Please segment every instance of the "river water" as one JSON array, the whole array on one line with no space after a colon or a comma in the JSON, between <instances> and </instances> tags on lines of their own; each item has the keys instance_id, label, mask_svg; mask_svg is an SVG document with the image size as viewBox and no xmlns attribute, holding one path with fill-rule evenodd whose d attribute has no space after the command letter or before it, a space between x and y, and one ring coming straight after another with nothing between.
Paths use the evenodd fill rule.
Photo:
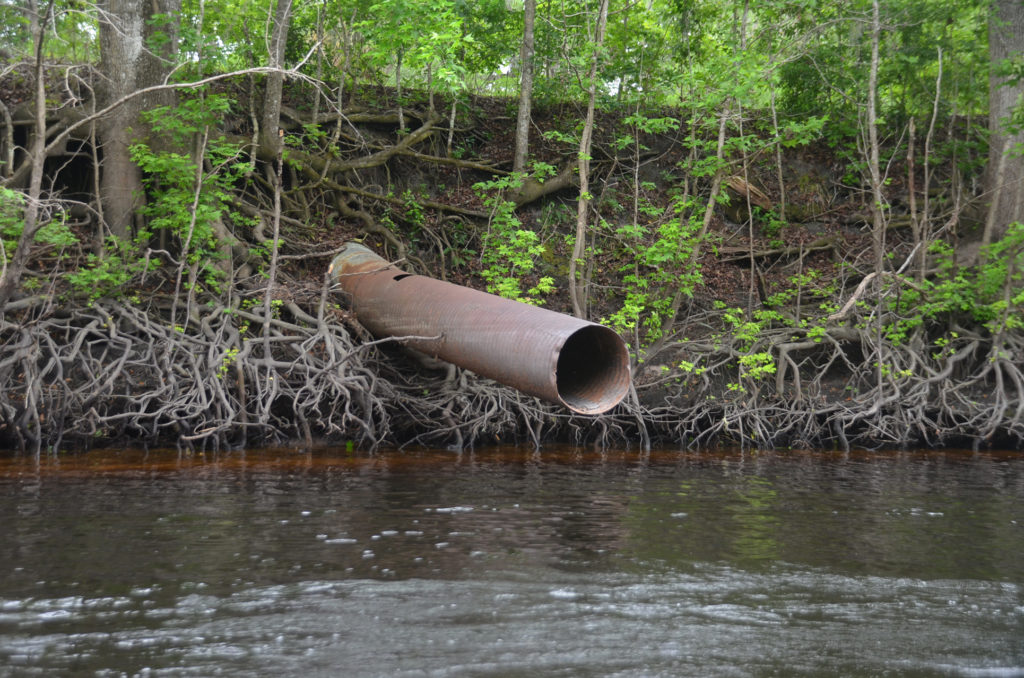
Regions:
<instances>
[{"instance_id":1,"label":"river water","mask_svg":"<svg viewBox=\"0 0 1024 678\"><path fill-rule=\"evenodd\" d=\"M372 455L273 451L196 456L152 452L92 453L76 457L0 459L0 676L494 676L1024 676L1024 455L943 451L874 454L630 452L551 448L464 452L422 451Z\"/></svg>"}]
</instances>

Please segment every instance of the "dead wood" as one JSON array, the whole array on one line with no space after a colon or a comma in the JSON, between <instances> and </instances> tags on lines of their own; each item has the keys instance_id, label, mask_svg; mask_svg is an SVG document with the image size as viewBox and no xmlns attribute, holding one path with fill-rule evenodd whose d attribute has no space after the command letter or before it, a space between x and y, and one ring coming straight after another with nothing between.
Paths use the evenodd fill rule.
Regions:
<instances>
[{"instance_id":1,"label":"dead wood","mask_svg":"<svg viewBox=\"0 0 1024 678\"><path fill-rule=\"evenodd\" d=\"M429 164L449 165L454 167L498 175L506 175L510 173L506 171L489 164L479 163L467 160L449 157L436 156L420 153L408 149L404 149L401 154Z\"/></svg>"},{"instance_id":2,"label":"dead wood","mask_svg":"<svg viewBox=\"0 0 1024 678\"><path fill-rule=\"evenodd\" d=\"M511 192L508 198L519 207L535 201L559 191L579 185L577 166L573 163L568 163L554 176L541 181L531 176L526 177L521 186L517 189Z\"/></svg>"},{"instance_id":3,"label":"dead wood","mask_svg":"<svg viewBox=\"0 0 1024 678\"><path fill-rule=\"evenodd\" d=\"M774 207L774 205L770 198L762 191L750 183L740 176L733 175L729 177L723 182L736 198L767 211L771 211Z\"/></svg>"},{"instance_id":4,"label":"dead wood","mask_svg":"<svg viewBox=\"0 0 1024 678\"><path fill-rule=\"evenodd\" d=\"M284 158L286 162L299 164L312 168L321 174L334 173L344 173L381 166L393 157L411 148L424 141L436 132L436 124L442 120L441 116L429 115L420 127L405 134L396 142L374 152L340 160L327 154L316 154L297 149L289 149ZM274 158L268 154L267 149L257 148L255 153L262 161L273 162ZM243 138L233 138L235 142L242 146L250 146L251 140Z\"/></svg>"},{"instance_id":5,"label":"dead wood","mask_svg":"<svg viewBox=\"0 0 1024 678\"><path fill-rule=\"evenodd\" d=\"M722 261L735 261L748 260L752 257L758 259L786 256L797 256L801 258L812 252L831 250L836 252L839 244L837 239L833 237L817 238L810 243L794 246L755 250L751 251L749 248L732 246L722 246L717 249Z\"/></svg>"},{"instance_id":6,"label":"dead wood","mask_svg":"<svg viewBox=\"0 0 1024 678\"><path fill-rule=\"evenodd\" d=\"M407 206L407 201L399 197L383 195L362 189L341 184L332 181L329 185L333 190L366 198L370 200L381 202L397 206ZM428 200L418 200L414 201L420 206L428 209L455 214L477 219L485 220L489 217L486 212L479 210L474 210Z\"/></svg>"}]
</instances>

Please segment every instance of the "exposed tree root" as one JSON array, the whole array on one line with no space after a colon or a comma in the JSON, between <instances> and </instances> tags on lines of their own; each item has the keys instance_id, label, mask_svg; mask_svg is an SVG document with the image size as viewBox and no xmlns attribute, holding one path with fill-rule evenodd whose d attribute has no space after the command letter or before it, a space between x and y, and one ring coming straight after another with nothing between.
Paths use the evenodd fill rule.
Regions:
<instances>
[{"instance_id":1,"label":"exposed tree root","mask_svg":"<svg viewBox=\"0 0 1024 678\"><path fill-rule=\"evenodd\" d=\"M638 395L602 417L580 417L461 370L430 370L411 358L397 339L373 341L350 323L343 312L325 305L326 290L319 303L283 302L272 319L256 311L212 305L197 307L184 327L172 327L164 310L104 301L66 311L40 310L37 316L0 324L0 434L12 445L31 452L114 444L177 445L184 448L215 448L281 444L352 443L362 448L396 445L466 446L511 442L537 445L554 440L586 444L707 446L711 445L853 447L973 444L1015 445L1024 440L1024 346L1015 340L994 348L989 339L963 331L940 351L912 345L883 345L880 371L871 355L879 353L870 333L837 327L819 340L792 338L792 330L769 333L764 339L781 367L773 380L751 380L740 374L730 342L692 341L674 347L699 370L673 370L639 387ZM264 342L263 327L269 322L269 340Z\"/></svg>"},{"instance_id":2,"label":"exposed tree root","mask_svg":"<svg viewBox=\"0 0 1024 678\"><path fill-rule=\"evenodd\" d=\"M698 375L676 371L639 389L649 407L646 414L656 437L696 448L721 443L757 447L787 446L865 448L954 445L975 446L1019 446L1024 439L1024 346L1018 340L995 348L991 339L962 329L940 348L913 341L898 345L877 341L870 332L839 327L818 338L793 339L793 329L767 332L761 341L775 356L778 367L773 381L745 378L726 341L680 344L689 363L705 366Z\"/></svg>"},{"instance_id":3,"label":"exposed tree root","mask_svg":"<svg viewBox=\"0 0 1024 678\"><path fill-rule=\"evenodd\" d=\"M330 148L290 149L278 180L287 175L288 191L255 171L234 197L234 207L253 220L252 227L224 218L215 223L227 291L207 299L176 286L145 280L144 307L120 301L75 302L61 275L76 265L39 244L16 265L20 275L35 276L35 288L11 284L0 309L0 444L31 451L119 444L214 448L288 444L351 443L362 448L411 445L462 447L508 442L538 445L553 440L602 445L878 447L928 445L1020 445L1024 438L1024 337L1017 329L992 337L980 329L948 328L941 345L923 328L897 345L878 335L885 323L868 313L893 313L865 300L882 284L916 285L898 273L860 272L860 283L839 310L820 320L827 329L813 333L801 325L800 298L787 326L761 330L752 344L729 335L722 317L705 317L693 310L685 322L678 320L685 294L678 290L648 360L662 363L638 374L629 398L608 415L581 417L458 369L423 364L402 347L402 338L375 340L329 301L327 287L296 296L278 277L274 297L261 306L241 302L264 300L265 289L248 289L265 260L248 250L273 242L278 260L296 262L330 256L333 244L369 234L396 259L405 259L423 272L446 275L446 257L468 256L488 215L459 180L447 186L458 199L450 205L390 181L412 162L481 178L505 174L498 163L474 162L424 152L442 131L440 115L405 111L419 126L390 140L358 130L356 123L395 124L394 115L349 111ZM802 245L766 248L720 246L717 261L795 261L801 266L816 251L844 252L841 237L827 236ZM506 197L520 207L580 184L576 164L561 162L559 173L542 182L531 177ZM771 356L776 372L755 376L746 372L739 359L760 352ZM85 126L86 117L67 123L37 156L41 159ZM160 256L171 263L184 246L180 235ZM81 265L87 249L99 250L99 229L75 256ZM404 221L421 241L415 248L394 223ZM296 132L309 122L294 111L283 110ZM23 162L7 183L25 182L30 163ZM716 201L707 201L701 236L708 231ZM276 166L277 156L255 147L253 156ZM228 138L249 149L248 129ZM732 188L747 196L751 187L734 176ZM162 298L154 287L179 291L177 298ZM688 335L698 339L671 344L666 337ZM719 157L727 118L721 115ZM421 261L436 250L433 266Z\"/></svg>"},{"instance_id":4,"label":"exposed tree root","mask_svg":"<svg viewBox=\"0 0 1024 678\"><path fill-rule=\"evenodd\" d=\"M44 312L22 323L4 322L0 328L0 435L11 445L30 452L115 444L177 445L186 448L214 448L282 444L353 443L362 448L415 444L460 447L484 443L532 441L536 445L556 434L574 431L578 441L591 440L590 422L566 416L556 408L465 372L454 371L455 380L421 367L400 348L401 339L371 340L349 324L343 312L325 306L325 294L316 310L306 311L296 302L281 303L274 318L265 318L258 312L214 304L197 306L185 326L172 326L164 308L140 309L120 302L102 301L64 312ZM269 342L264 341L263 326L270 324Z\"/></svg>"}]
</instances>

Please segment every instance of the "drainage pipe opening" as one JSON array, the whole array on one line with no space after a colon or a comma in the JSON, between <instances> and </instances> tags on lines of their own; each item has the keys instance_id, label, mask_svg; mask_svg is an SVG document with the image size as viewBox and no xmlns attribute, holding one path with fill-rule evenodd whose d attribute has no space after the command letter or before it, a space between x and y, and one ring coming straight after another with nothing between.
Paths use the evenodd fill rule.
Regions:
<instances>
[{"instance_id":1,"label":"drainage pipe opening","mask_svg":"<svg viewBox=\"0 0 1024 678\"><path fill-rule=\"evenodd\" d=\"M588 325L576 331L568 337L559 352L556 369L556 387L560 400L573 411L583 414L596 414L609 410L621 401L628 391L630 382L629 358L625 344L614 331L599 325Z\"/></svg>"}]
</instances>

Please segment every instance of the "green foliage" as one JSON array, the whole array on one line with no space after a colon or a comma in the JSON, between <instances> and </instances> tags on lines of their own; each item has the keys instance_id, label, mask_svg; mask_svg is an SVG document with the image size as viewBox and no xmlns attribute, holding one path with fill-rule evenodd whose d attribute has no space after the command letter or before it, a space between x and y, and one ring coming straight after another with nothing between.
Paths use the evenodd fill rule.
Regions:
<instances>
[{"instance_id":1,"label":"green foliage","mask_svg":"<svg viewBox=\"0 0 1024 678\"><path fill-rule=\"evenodd\" d=\"M986 327L994 335L1005 329L1021 329L1024 325L1024 226L1015 221L1009 226L1005 235L987 249L983 262L973 269L963 269L956 266L952 247L943 241L934 241L929 249L936 262L937 275L914 286L901 287L898 301L894 305L897 319L885 326L887 340L897 344L907 341L912 332L931 323L944 327L954 320L963 320Z\"/></svg>"},{"instance_id":2,"label":"green foliage","mask_svg":"<svg viewBox=\"0 0 1024 678\"><path fill-rule=\"evenodd\" d=\"M249 172L251 165L240 158L239 147L220 138L210 137L201 149L202 156L196 157L171 151L155 150L145 143L131 146L132 158L146 174L145 182L152 196L143 211L152 231L164 230L177 239L188 263L200 267L202 281L216 290L223 273L214 264L223 257L214 224L229 215L236 221L241 219L230 211L232 186ZM230 110L230 101L224 96L215 95L183 101L175 108L161 107L145 114L156 132L167 135L177 147L193 145L197 138L204 138L206 133L218 119ZM144 231L140 236L140 242L150 235ZM202 164L208 164L211 169L207 171Z\"/></svg>"},{"instance_id":3,"label":"green foliage","mask_svg":"<svg viewBox=\"0 0 1024 678\"><path fill-rule=\"evenodd\" d=\"M979 273L981 284L981 293L986 293L991 300L988 304L989 312L994 316L985 323L990 332L997 334L1005 329L1016 330L1024 329L1024 223L1014 222L1009 225L1005 236L988 248L986 262Z\"/></svg>"},{"instance_id":4,"label":"green foliage","mask_svg":"<svg viewBox=\"0 0 1024 678\"><path fill-rule=\"evenodd\" d=\"M804 119L786 121L777 131L779 142L784 148L794 148L807 145L820 137L828 120L827 114L820 116L810 116Z\"/></svg>"},{"instance_id":5,"label":"green foliage","mask_svg":"<svg viewBox=\"0 0 1024 678\"><path fill-rule=\"evenodd\" d=\"M89 253L84 264L78 270L68 274L67 278L76 292L92 301L104 297L120 297L127 293L129 284L139 275L154 269L159 265L159 260L140 256L138 245L109 236L106 241L101 255Z\"/></svg>"},{"instance_id":6,"label":"green foliage","mask_svg":"<svg viewBox=\"0 0 1024 678\"><path fill-rule=\"evenodd\" d=\"M759 3L683 0L613 1L596 84L590 81L596 2L540 0L536 30L535 102L557 102L559 119L541 143L577 150L582 127L575 106L592 83L597 86L599 106L620 114L598 117L597 136L616 150L609 186L592 185L597 210L614 225L598 220L587 256L597 269L612 256L623 263L621 300L607 321L640 348L661 340L679 298L691 295L702 280L699 234L712 178L735 173L739 158L769 157L765 150L797 148L824 137L849 168L845 179L856 192L867 166L857 136L862 131L871 43L868 0L770 0ZM301 67L310 75L318 64L334 86L348 55L352 60L343 85L393 82L400 59L404 82L457 97L474 88L487 95L516 92L523 7L516 0L328 0L295 5L285 61L296 64L320 44L324 48ZM930 119L942 52L941 88L932 157L933 188L957 169L968 186L987 158L985 81L992 66L1018 88L1024 77L1024 61L1017 57L990 66L984 35L991 5L981 0L889 0L881 5L883 30L878 85L880 128L888 134L883 162L898 180L907 120L918 122L918 142ZM223 221L238 226L243 220L231 211L231 192L246 181L252 165L239 159L238 148L213 134L204 144L197 143L232 110L226 98L195 92L173 108L154 109L147 118L160 142L132 147L133 157L146 173L147 225L136 242L111 242L68 279L86 295L115 294L154 264L141 254L155 232L163 232L205 284L216 288L222 278L217 264L223 248L213 228ZM946 333L950 322L964 320L997 334L1022 324L1022 227L1014 223L974 270L955 267L951 248L940 240L930 245L937 272L924 280L897 280L875 310L885 318L887 340L901 344L922 330L929 336ZM148 47L160 53L176 27L180 38L178 79L266 64L265 36L275 5L234 0L184 0L181 16L153 16ZM505 196L523 177L511 177L475 185L492 217L479 242L479 258L489 291L533 302L554 285L533 268L553 233L569 231L571 215L554 202L543 204L538 231L525 228ZM817 271L807 270L773 291L761 312L720 309L732 340L744 353L739 362L742 382L771 374L761 335L779 322L819 342L826 331L819 316L837 309L832 290L822 287ZM47 56L96 63L98 5L58 3L57 17L46 41ZM686 176L686 191L666 212L663 184L647 180L626 188L626 166L668 136L685 154L672 181ZM410 191L378 221L415 246L430 218ZM14 63L30 52L27 15L18 4L0 4L0 45ZM9 254L21 230L22 194L0 188L0 235ZM331 127L308 124L288 137L288 144L314 145L330 154ZM444 234L450 262L463 266L473 254L470 232L455 229ZM74 235L58 217L42 227L36 241L62 247L75 244ZM764 235L778 245L784 223L770 211L756 216ZM541 181L558 171L552 163L533 162L531 176ZM1008 121L1013 129L1024 127L1024 108L1018 107ZM723 157L718 157L719 120L727 121ZM9 73L11 92L18 92L20 70ZM953 209L932 204L933 215Z\"/></svg>"},{"instance_id":7,"label":"green foliage","mask_svg":"<svg viewBox=\"0 0 1024 678\"><path fill-rule=\"evenodd\" d=\"M987 44L977 36L985 34L988 3L980 0L952 3L941 0L894 0L881 4L883 31L881 37L878 79L879 115L891 130L902 125L910 115L924 118L931 113L939 69L939 49L943 55L940 113L982 111L985 104L985 89L975 86L979 78L986 78L988 65ZM862 0L847 0L837 3L811 2L790 16L778 38L784 41L814 30L815 40L779 67L780 100L787 113L797 119L810 115L827 115L831 121L826 135L837 147L853 141L859 125L857 109L848 103L863 100L870 63L870 32L862 18L870 12L870 5Z\"/></svg>"},{"instance_id":8,"label":"green foliage","mask_svg":"<svg viewBox=\"0 0 1024 678\"><path fill-rule=\"evenodd\" d=\"M757 342L763 332L774 321L782 320L782 316L778 312L770 310L755 310L752 319L747 317L744 311L737 307L724 309L723 318L727 327L737 341L739 351L749 352Z\"/></svg>"},{"instance_id":9,"label":"green foliage","mask_svg":"<svg viewBox=\"0 0 1024 678\"><path fill-rule=\"evenodd\" d=\"M24 228L24 219L23 215L25 199L25 194L0 186L0 237L8 260L13 254ZM71 232L66 223L64 211L58 210L52 219L44 223L36 232L33 242L58 247L68 247L78 243L77 237Z\"/></svg>"},{"instance_id":10,"label":"green foliage","mask_svg":"<svg viewBox=\"0 0 1024 678\"><path fill-rule=\"evenodd\" d=\"M31 39L29 17L19 4L4 1L0 6L0 47L10 51L27 53L31 47L30 43Z\"/></svg>"},{"instance_id":11,"label":"green foliage","mask_svg":"<svg viewBox=\"0 0 1024 678\"><path fill-rule=\"evenodd\" d=\"M765 352L752 353L742 356L739 360L741 372L741 376L753 380L760 380L776 373L776 366L773 357L770 352L764 351Z\"/></svg>"},{"instance_id":12,"label":"green foliage","mask_svg":"<svg viewBox=\"0 0 1024 678\"><path fill-rule=\"evenodd\" d=\"M213 228L219 220L229 218L238 225L249 222L231 211L233 186L251 170L251 164L240 159L238 147L222 139L208 136L209 131L230 109L230 102L224 95L200 96L182 101L175 107L160 107L144 114L158 138L162 136L167 143L160 145L135 144L130 148L132 157L145 174L144 181L150 197L143 211L148 221L131 242L108 237L101 254L88 254L84 265L67 277L75 290L93 300L102 296L120 296L126 293L130 282L137 276L153 269L159 262L144 253L155 232L163 231L172 237L186 264L196 268L199 281L215 292L219 291L224 274L216 265L223 257L220 241ZM198 155L153 149L166 147L193 148Z\"/></svg>"},{"instance_id":13,"label":"green foliage","mask_svg":"<svg viewBox=\"0 0 1024 678\"><path fill-rule=\"evenodd\" d=\"M679 129L679 120L670 116L654 117L649 117L639 112L637 112L626 117L623 121L623 123L634 128L637 132L645 134L662 134ZM628 137L631 141L633 137Z\"/></svg>"},{"instance_id":14,"label":"green foliage","mask_svg":"<svg viewBox=\"0 0 1024 678\"><path fill-rule=\"evenodd\" d=\"M563 144L572 147L578 146L579 142L578 132L568 133L553 129L545 131L542 135L545 139Z\"/></svg>"},{"instance_id":15,"label":"green foliage","mask_svg":"<svg viewBox=\"0 0 1024 678\"><path fill-rule=\"evenodd\" d=\"M252 2L248 0L183 0L179 26L179 55L184 63L178 73L183 77L197 78L216 73L267 65L268 55L263 31L273 25L276 2ZM286 61L296 60L309 49L304 43L312 34L302 32L305 3L295 3L293 7L293 21L286 52Z\"/></svg>"},{"instance_id":16,"label":"green foliage","mask_svg":"<svg viewBox=\"0 0 1024 678\"><path fill-rule=\"evenodd\" d=\"M447 257L450 265L456 268L467 266L476 253L470 246L471 235L469 230L460 225L449 230L447 234L447 240L449 244L444 248L444 253Z\"/></svg>"},{"instance_id":17,"label":"green foliage","mask_svg":"<svg viewBox=\"0 0 1024 678\"><path fill-rule=\"evenodd\" d=\"M475 38L464 31L463 20L452 0L422 0L415 2L404 0L379 0L368 7L366 18L356 25L368 38L366 55L371 65L380 72L397 64L397 58L401 58L403 71L407 69L422 82L426 82L428 68L430 80L435 86L439 83L444 91L457 92L463 89L467 69L461 59L462 54L474 44Z\"/></svg>"},{"instance_id":18,"label":"green foliage","mask_svg":"<svg viewBox=\"0 0 1024 678\"><path fill-rule=\"evenodd\" d=\"M24 219L23 214L25 198L24 194L0 186L0 236L2 236L4 249L8 259L13 254L19 238L24 228Z\"/></svg>"},{"instance_id":19,"label":"green foliage","mask_svg":"<svg viewBox=\"0 0 1024 678\"><path fill-rule=\"evenodd\" d=\"M79 240L71 231L68 227L65 220L66 213L62 211L58 213L59 219L52 219L44 224L37 232L35 236L35 242L47 244L59 247L69 247L78 244Z\"/></svg>"},{"instance_id":20,"label":"green foliage","mask_svg":"<svg viewBox=\"0 0 1024 678\"><path fill-rule=\"evenodd\" d=\"M407 189L402 196L403 203L405 208L405 219L416 228L422 228L426 220L424 209L419 203L411 190Z\"/></svg>"},{"instance_id":21,"label":"green foliage","mask_svg":"<svg viewBox=\"0 0 1024 678\"><path fill-rule=\"evenodd\" d=\"M677 198L674 204L676 217L652 227L640 224L627 224L614 230L621 256L629 262L621 269L625 295L621 307L603 321L618 331L632 334L640 347L649 345L662 337L664 322L670 314L673 300L676 294L692 296L695 289L703 280L700 264L695 254L701 244L699 236L702 224L702 205L691 198Z\"/></svg>"},{"instance_id":22,"label":"green foliage","mask_svg":"<svg viewBox=\"0 0 1024 678\"><path fill-rule=\"evenodd\" d=\"M808 269L805 271L788 277L787 281L790 286L765 298L765 305L771 307L783 307L790 303L798 297L803 294L806 289L818 281L821 276L819 271L815 269Z\"/></svg>"},{"instance_id":23,"label":"green foliage","mask_svg":"<svg viewBox=\"0 0 1024 678\"><path fill-rule=\"evenodd\" d=\"M540 277L537 284L523 291L524 279L534 271L534 263L546 250L537 233L523 227L515 212L515 203L505 199L503 191L520 187L525 177L520 174L513 175L475 184L473 188L479 194L491 213L490 223L482 238L481 250L482 276L487 281L487 291L503 297L533 304L539 303L537 297L552 292L554 288L553 277Z\"/></svg>"},{"instance_id":24,"label":"green foliage","mask_svg":"<svg viewBox=\"0 0 1024 678\"><path fill-rule=\"evenodd\" d=\"M828 116L828 133L848 141L857 127L858 106L866 81L870 38L864 19L871 9L867 0L799 0L739 4L722 0L652 0L640 3L612 0L598 79L599 103L632 109L638 100L650 107L679 106L696 114L688 123L699 127L713 119L725 100L741 101L746 109L765 108L773 90L778 92L780 137L788 144L793 125ZM475 87L482 94L514 94L518 76L518 53L523 21L522 3L514 0L326 0L322 3L294 3L285 59L310 74L322 67L326 81L335 82L348 48L354 61L346 76L382 83L393 77L398 58L410 83L456 94ZM977 37L985 32L990 3L979 0L890 0L882 4L884 30L879 86L882 114L893 126L930 111L938 65L938 48L944 50L942 114L982 110L987 92L975 84L987 75L987 45ZM159 54L177 28L180 66L174 77L198 77L216 72L266 65L265 35L276 5L235 0L183 0L180 15L150 17L149 46ZM535 47L535 100L561 103L579 98L586 89L596 14L596 2L539 0ZM45 47L58 61L95 62L97 55L96 29L104 17L97 5L58 3L53 33ZM0 46L16 60L30 52L29 20L19 3L0 3ZM305 58L319 44L321 58ZM1016 74L1012 62L1004 67L1008 76Z\"/></svg>"},{"instance_id":25,"label":"green foliage","mask_svg":"<svg viewBox=\"0 0 1024 678\"><path fill-rule=\"evenodd\" d=\"M218 379L222 379L226 376L229 369L235 362L239 351L238 347L229 347L225 352L220 364L218 367L216 375Z\"/></svg>"}]
</instances>

